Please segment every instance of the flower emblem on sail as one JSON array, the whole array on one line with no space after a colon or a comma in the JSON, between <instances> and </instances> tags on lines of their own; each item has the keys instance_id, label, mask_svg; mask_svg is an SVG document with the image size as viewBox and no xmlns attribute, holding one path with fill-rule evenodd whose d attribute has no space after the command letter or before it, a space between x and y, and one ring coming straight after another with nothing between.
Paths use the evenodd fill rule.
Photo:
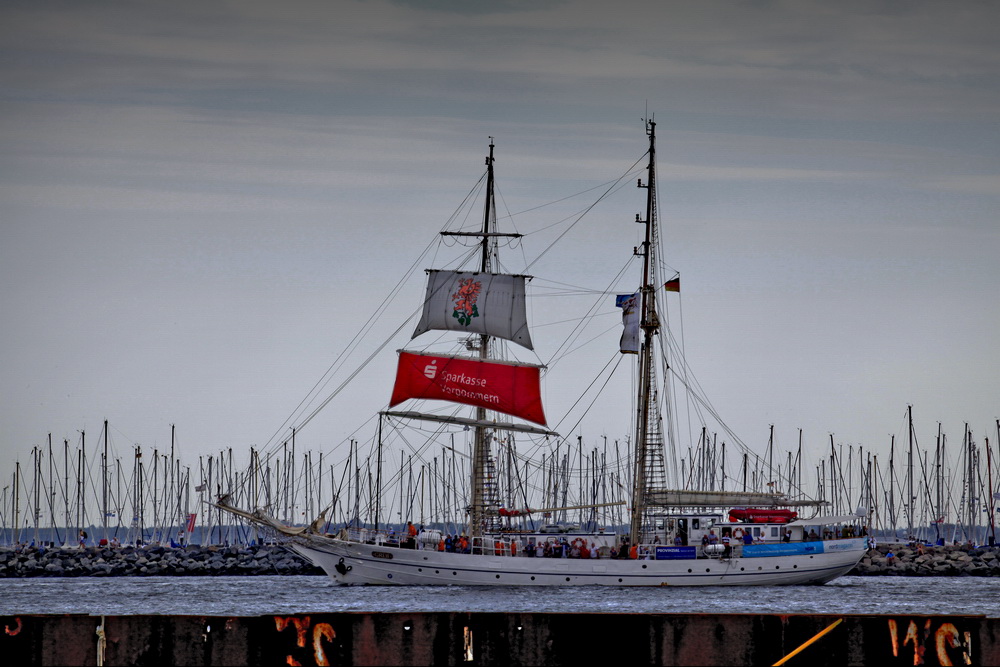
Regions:
<instances>
[{"instance_id":1,"label":"flower emblem on sail","mask_svg":"<svg viewBox=\"0 0 1000 667\"><path fill-rule=\"evenodd\" d=\"M450 296L454 302L454 308L453 317L457 318L460 324L467 326L471 323L472 319L479 316L477 304L478 297L482 288L482 282L474 279L470 278L464 280L460 280L458 290Z\"/></svg>"}]
</instances>

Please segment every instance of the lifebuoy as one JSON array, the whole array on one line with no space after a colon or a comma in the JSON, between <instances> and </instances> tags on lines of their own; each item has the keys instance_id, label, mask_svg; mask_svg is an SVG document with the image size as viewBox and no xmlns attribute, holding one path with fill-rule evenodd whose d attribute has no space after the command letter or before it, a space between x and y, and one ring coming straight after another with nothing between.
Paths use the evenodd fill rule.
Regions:
<instances>
[{"instance_id":1,"label":"lifebuoy","mask_svg":"<svg viewBox=\"0 0 1000 667\"><path fill-rule=\"evenodd\" d=\"M578 549L586 547L587 543L585 539L581 538L577 538L573 541L572 546Z\"/></svg>"}]
</instances>

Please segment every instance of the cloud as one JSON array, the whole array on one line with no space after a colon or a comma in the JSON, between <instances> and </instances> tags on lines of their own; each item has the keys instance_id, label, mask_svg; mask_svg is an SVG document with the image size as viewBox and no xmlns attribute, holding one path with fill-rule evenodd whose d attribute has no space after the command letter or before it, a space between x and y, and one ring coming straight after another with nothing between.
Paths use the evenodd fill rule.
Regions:
<instances>
[{"instance_id":1,"label":"cloud","mask_svg":"<svg viewBox=\"0 0 1000 667\"><path fill-rule=\"evenodd\" d=\"M942 191L964 194L980 195L994 197L1000 197L1000 174L965 174L949 176L929 180L925 183L926 187Z\"/></svg>"},{"instance_id":2,"label":"cloud","mask_svg":"<svg viewBox=\"0 0 1000 667\"><path fill-rule=\"evenodd\" d=\"M513 90L523 96L536 90L539 104L557 95L569 101L636 106L644 97L666 102L659 108L704 109L707 104L723 114L766 113L792 117L891 117L904 107L910 116L933 117L945 112L969 116L996 112L997 54L987 12L1000 15L1000 9L978 4L976 10L921 1L897 10L860 3L785 2L771 3L608 3L604 2L508 4L499 12L447 12L448 3L403 5L377 0L340 3L294 2L279 6L255 1L205 6L190 2L164 7L149 3L68 5L56 13L25 4L7 15L8 48L20 55L1 74L12 96L66 95L151 104L249 104L289 109L326 100L335 110L348 103L342 98L363 95L391 101L393 93L441 95L510 104ZM967 99L957 107L949 95L929 94L929 86L963 92ZM404 111L387 103L376 113L394 115Z\"/></svg>"},{"instance_id":3,"label":"cloud","mask_svg":"<svg viewBox=\"0 0 1000 667\"><path fill-rule=\"evenodd\" d=\"M5 342L2 361L16 390L4 414L8 454L50 429L75 429L98 414L160 426L159 395L184 396L186 381L198 398L170 417L203 441L245 443L269 434L276 403L293 404L369 302L450 215L480 174L488 136L497 137L499 192L522 231L553 229L579 211L577 205L540 206L624 174L644 150L641 117L652 112L658 121L662 216L669 223L669 261L685 271L685 313L694 315L693 335L725 350L727 365L756 364L718 405L740 409L741 426L762 428L767 410L810 415L809 429L869 436L910 399L933 407L934 388L910 389L927 377L914 355L927 353L915 331L931 317L964 323L963 311L995 316L997 155L996 119L1000 106L996 28L1000 5L978 3L822 1L704 2L308 2L9 2L0 29L0 234ZM537 266L539 279L591 281L633 247L633 201L616 200L574 228L572 252L551 252ZM987 343L942 324L933 331L950 352L934 369L964 378L994 357ZM832 404L866 382L866 367L887 379L876 403L854 418L855 394ZM736 376L709 351L698 372L716 386ZM961 398L977 418L991 411L988 380ZM236 406L224 416L205 415L204 403L224 392ZM139 333L162 345L152 374ZM117 362L116 382L101 382L98 359ZM829 378L839 391L825 391L823 404L802 400ZM781 351L811 362L808 379ZM226 332L238 328L240 344L226 350ZM775 377L768 392L752 391L763 376ZM67 385L74 387L74 404L62 410ZM191 361L178 371L170 355ZM282 391L265 396L273 379ZM783 381L801 390L783 394Z\"/></svg>"}]
</instances>

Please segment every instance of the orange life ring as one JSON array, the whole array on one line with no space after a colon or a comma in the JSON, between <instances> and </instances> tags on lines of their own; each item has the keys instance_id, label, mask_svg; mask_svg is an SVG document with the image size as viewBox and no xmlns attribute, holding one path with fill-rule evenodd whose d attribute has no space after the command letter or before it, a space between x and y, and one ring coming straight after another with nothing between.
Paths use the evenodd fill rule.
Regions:
<instances>
[{"instance_id":1,"label":"orange life ring","mask_svg":"<svg viewBox=\"0 0 1000 667\"><path fill-rule=\"evenodd\" d=\"M585 539L581 538L577 538L573 541L572 546L578 549L586 547L587 543Z\"/></svg>"}]
</instances>

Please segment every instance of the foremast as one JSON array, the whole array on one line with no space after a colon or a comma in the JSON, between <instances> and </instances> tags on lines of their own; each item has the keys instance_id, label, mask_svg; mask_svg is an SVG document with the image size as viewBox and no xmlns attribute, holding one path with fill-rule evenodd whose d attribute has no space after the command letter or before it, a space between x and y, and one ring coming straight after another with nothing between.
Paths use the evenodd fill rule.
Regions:
<instances>
[{"instance_id":1,"label":"foremast","mask_svg":"<svg viewBox=\"0 0 1000 667\"><path fill-rule=\"evenodd\" d=\"M472 493L468 531L473 541L482 536L487 512L486 483L486 473L489 456L489 434L484 426L476 425L474 432L474 440L472 462L471 489ZM491 270L491 263L495 249L490 232L495 231L494 174L494 141L490 136L489 154L486 159L487 177L482 228L480 271L485 273ZM489 358L490 335L483 333L479 335L479 359L484 360ZM481 423L486 421L486 408L476 407L476 420Z\"/></svg>"},{"instance_id":2,"label":"foremast","mask_svg":"<svg viewBox=\"0 0 1000 667\"><path fill-rule=\"evenodd\" d=\"M654 280L656 227L655 121L646 120L646 130L649 140L647 179L644 185L640 179L638 187L646 189L646 203L645 220L636 215L636 222L645 226L644 239L641 246L634 249L635 254L642 257L642 280L640 290L640 319L639 324L642 334L638 357L638 373L635 434L635 456L629 538L631 544L636 545L642 541L643 525L647 504L647 496L652 483L659 480L651 479L656 464L662 465L661 439L654 378L653 357L653 345L655 336L659 333L660 324L656 309Z\"/></svg>"},{"instance_id":3,"label":"foremast","mask_svg":"<svg viewBox=\"0 0 1000 667\"><path fill-rule=\"evenodd\" d=\"M428 269L428 282L422 315L411 338L431 330L463 332L465 349L473 356L428 353L421 351L399 350L396 379L389 403L390 409L410 399L442 400L476 407L474 419L409 412L384 411L383 415L451 423L474 428L466 534L478 539L499 526L499 504L490 448L495 430L508 430L545 435L557 435L547 429L541 398L540 375L544 366L494 357L495 338L509 340L530 350L534 350L528 329L525 301L525 283L531 276L492 272L497 263L497 250L500 238L517 239L521 234L498 232L494 191L494 142L490 136L482 225L478 231L441 231L444 236L477 238L478 262L473 270L448 270ZM497 414L514 416L536 424L540 427L497 421Z\"/></svg>"},{"instance_id":4,"label":"foremast","mask_svg":"<svg viewBox=\"0 0 1000 667\"><path fill-rule=\"evenodd\" d=\"M484 534L488 519L495 514L489 510L493 501L488 491L488 473L490 458L490 441L492 437L492 429L482 425L487 421L487 409L477 406L471 469L471 502L469 508L469 519L467 530L474 544ZM489 153L486 159L487 169L482 227L481 232L479 269L481 273L488 273L492 271L496 255L497 237L517 238L519 234L502 234L497 231L494 191L494 139L490 136ZM478 359L485 361L490 359L491 336L487 333L480 333L478 337ZM455 232L442 232L442 235L455 235Z\"/></svg>"}]
</instances>

